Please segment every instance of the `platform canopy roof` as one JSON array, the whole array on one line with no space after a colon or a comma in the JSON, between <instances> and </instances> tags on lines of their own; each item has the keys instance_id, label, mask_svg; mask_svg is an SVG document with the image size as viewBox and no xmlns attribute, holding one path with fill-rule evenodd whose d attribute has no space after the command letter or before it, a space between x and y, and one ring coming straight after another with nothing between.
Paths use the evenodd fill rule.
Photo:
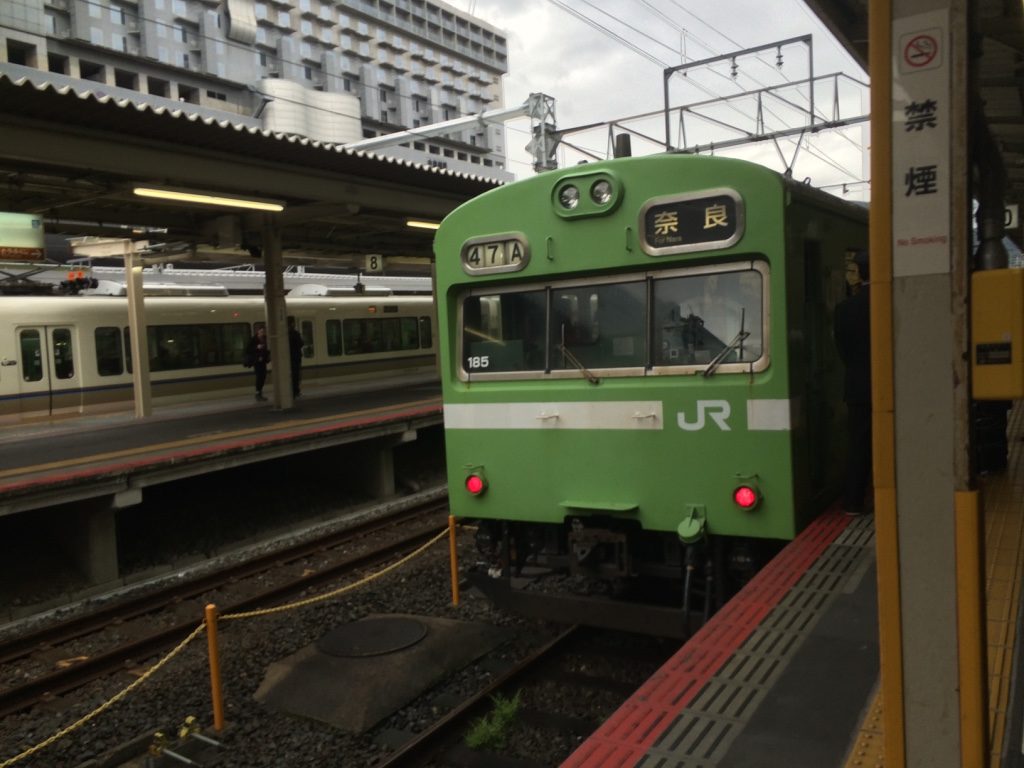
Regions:
<instances>
[{"instance_id":1,"label":"platform canopy roof","mask_svg":"<svg viewBox=\"0 0 1024 768\"><path fill-rule=\"evenodd\" d=\"M273 215L280 224L286 260L322 266L362 266L366 254L382 254L395 266L407 262L412 272L430 268L433 231L407 227L407 219L437 221L464 201L499 185L497 181L313 141L302 137L269 132L90 92L83 85L57 86L40 72L22 77L0 74L0 211L38 213L44 218L47 233L138 238L174 249L203 244L196 258L227 262L252 261L265 214L162 201L136 196L134 187L144 185L280 201L285 209Z\"/></svg>"}]
</instances>

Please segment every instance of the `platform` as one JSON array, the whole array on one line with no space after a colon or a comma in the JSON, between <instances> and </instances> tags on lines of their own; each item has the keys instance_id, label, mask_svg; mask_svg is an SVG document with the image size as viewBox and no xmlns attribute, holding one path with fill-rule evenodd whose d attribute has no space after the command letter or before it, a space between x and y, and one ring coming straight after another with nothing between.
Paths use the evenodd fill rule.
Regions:
<instances>
[{"instance_id":1,"label":"platform","mask_svg":"<svg viewBox=\"0 0 1024 768\"><path fill-rule=\"evenodd\" d=\"M419 378L407 382L358 388L340 386L315 390L287 410L276 410L266 403L254 403L250 397L162 407L152 416L136 420L129 412L41 421L0 427L0 516L85 498L115 496L115 505L130 506L132 498L147 486L283 455L387 435L399 436L410 430L441 423L440 385L435 380ZM126 494L123 505L117 500L117 494Z\"/></svg>"},{"instance_id":2,"label":"platform","mask_svg":"<svg viewBox=\"0 0 1024 768\"><path fill-rule=\"evenodd\" d=\"M820 517L794 540L563 763L562 768L625 768L629 766L668 768L822 768L885 765L882 744L884 721L879 701L878 626L873 517L850 518L833 509ZM981 479L986 529L986 551L991 768L1021 766L1021 672L1019 663L1021 580L1024 569L1024 407L1019 402L1011 413L1008 469Z\"/></svg>"},{"instance_id":3,"label":"platform","mask_svg":"<svg viewBox=\"0 0 1024 768\"><path fill-rule=\"evenodd\" d=\"M248 397L162 407L149 417L138 419L124 412L0 426L0 517L24 515L53 533L53 542L77 567L91 587L117 584L120 574L117 538L117 515L141 508L145 495L160 485L246 465L347 445L357 446L359 473L352 482L369 498L386 499L396 494L395 451L442 425L440 386L435 377L411 377L398 381L314 387L290 409L282 411Z\"/></svg>"}]
</instances>

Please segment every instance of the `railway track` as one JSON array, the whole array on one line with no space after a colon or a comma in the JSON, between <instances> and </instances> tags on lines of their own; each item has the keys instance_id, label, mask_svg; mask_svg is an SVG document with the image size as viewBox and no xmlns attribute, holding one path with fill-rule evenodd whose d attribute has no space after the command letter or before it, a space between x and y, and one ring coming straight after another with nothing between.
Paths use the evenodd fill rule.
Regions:
<instances>
[{"instance_id":1,"label":"railway track","mask_svg":"<svg viewBox=\"0 0 1024 768\"><path fill-rule=\"evenodd\" d=\"M677 642L574 624L454 708L378 764L378 768L417 768L424 765L439 768L549 768L551 763L529 756L529 740L553 738L556 734L566 740L566 755L665 661L677 647ZM493 738L475 746L468 745L490 734Z\"/></svg>"},{"instance_id":2,"label":"railway track","mask_svg":"<svg viewBox=\"0 0 1024 768\"><path fill-rule=\"evenodd\" d=\"M446 501L440 499L246 561L197 578L0 643L0 666L31 667L32 657L42 657L38 666L52 669L56 658L60 667L0 690L0 716L6 716L68 692L98 678L129 668L175 645L195 629L202 617L199 608L213 594L222 614L272 606L297 593L387 561L418 547L435 535L447 520ZM100 654L79 652L74 644L112 628L118 636L129 636ZM388 540L380 546L372 543L358 554L336 555L345 547L383 536ZM224 597L228 590L237 597Z\"/></svg>"}]
</instances>

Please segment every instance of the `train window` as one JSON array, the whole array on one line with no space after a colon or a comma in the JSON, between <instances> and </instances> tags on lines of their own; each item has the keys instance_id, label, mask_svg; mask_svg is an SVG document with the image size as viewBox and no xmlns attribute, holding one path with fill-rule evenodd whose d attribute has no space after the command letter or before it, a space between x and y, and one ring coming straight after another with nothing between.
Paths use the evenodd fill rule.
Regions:
<instances>
[{"instance_id":1,"label":"train window","mask_svg":"<svg viewBox=\"0 0 1024 768\"><path fill-rule=\"evenodd\" d=\"M224 324L178 325L149 326L147 336L147 343L151 370L155 372L225 365L240 365L250 337L249 326L244 323Z\"/></svg>"},{"instance_id":2,"label":"train window","mask_svg":"<svg viewBox=\"0 0 1024 768\"><path fill-rule=\"evenodd\" d=\"M71 329L67 328L57 328L52 331L52 351L54 366L54 374L57 379L71 379L75 376L74 357L74 352L72 340Z\"/></svg>"},{"instance_id":3,"label":"train window","mask_svg":"<svg viewBox=\"0 0 1024 768\"><path fill-rule=\"evenodd\" d=\"M492 295L470 295L463 301L463 367L469 373L495 373L532 370L543 371L546 365L545 331L547 298L544 289Z\"/></svg>"},{"instance_id":4,"label":"train window","mask_svg":"<svg viewBox=\"0 0 1024 768\"><path fill-rule=\"evenodd\" d=\"M100 376L110 376L121 375L124 371L124 363L122 351L120 328L115 327L97 327L94 333L97 371Z\"/></svg>"},{"instance_id":5,"label":"train window","mask_svg":"<svg viewBox=\"0 0 1024 768\"><path fill-rule=\"evenodd\" d=\"M400 319L401 327L401 350L414 350L419 348L418 327L418 322L417 318L411 317L404 317Z\"/></svg>"},{"instance_id":6,"label":"train window","mask_svg":"<svg viewBox=\"0 0 1024 768\"><path fill-rule=\"evenodd\" d=\"M327 320L326 327L327 355L332 356L340 356L342 353L342 345L341 320Z\"/></svg>"},{"instance_id":7,"label":"train window","mask_svg":"<svg viewBox=\"0 0 1024 768\"><path fill-rule=\"evenodd\" d=\"M383 347L384 351L396 351L402 348L401 345L402 340L400 323L399 318L388 318L381 321L383 332Z\"/></svg>"},{"instance_id":8,"label":"train window","mask_svg":"<svg viewBox=\"0 0 1024 768\"><path fill-rule=\"evenodd\" d=\"M554 288L551 295L550 352L550 367L554 370L588 368L625 368L643 366L646 362L646 284L638 280L631 282L587 285L580 287Z\"/></svg>"},{"instance_id":9,"label":"train window","mask_svg":"<svg viewBox=\"0 0 1024 768\"><path fill-rule=\"evenodd\" d=\"M718 357L720 364L737 363L750 363L763 357L763 331L762 326L764 289L762 272L752 269L727 272L697 273L654 280L654 324L656 344L654 362L655 366L706 366Z\"/></svg>"},{"instance_id":10,"label":"train window","mask_svg":"<svg viewBox=\"0 0 1024 768\"><path fill-rule=\"evenodd\" d=\"M343 323L343 329L344 351L345 355L376 353L384 350L381 335L381 321L376 319L345 319Z\"/></svg>"},{"instance_id":11,"label":"train window","mask_svg":"<svg viewBox=\"0 0 1024 768\"><path fill-rule=\"evenodd\" d=\"M43 368L42 345L39 331L34 329L21 330L19 337L20 344L22 371L22 379L27 382L40 381L43 377Z\"/></svg>"},{"instance_id":12,"label":"train window","mask_svg":"<svg viewBox=\"0 0 1024 768\"><path fill-rule=\"evenodd\" d=\"M221 346L224 355L219 364L230 365L241 365L244 358L245 351L251 338L250 330L247 323L232 323L220 326Z\"/></svg>"},{"instance_id":13,"label":"train window","mask_svg":"<svg viewBox=\"0 0 1024 768\"><path fill-rule=\"evenodd\" d=\"M313 321L304 320L300 322L301 334L303 341L302 354L304 358L312 358L315 352L313 328Z\"/></svg>"},{"instance_id":14,"label":"train window","mask_svg":"<svg viewBox=\"0 0 1024 768\"><path fill-rule=\"evenodd\" d=\"M419 336L420 348L427 349L432 347L432 327L429 317L419 317Z\"/></svg>"},{"instance_id":15,"label":"train window","mask_svg":"<svg viewBox=\"0 0 1024 768\"><path fill-rule=\"evenodd\" d=\"M133 359L131 345L130 328L126 326L123 329L124 345L126 369L128 373L133 373Z\"/></svg>"}]
</instances>

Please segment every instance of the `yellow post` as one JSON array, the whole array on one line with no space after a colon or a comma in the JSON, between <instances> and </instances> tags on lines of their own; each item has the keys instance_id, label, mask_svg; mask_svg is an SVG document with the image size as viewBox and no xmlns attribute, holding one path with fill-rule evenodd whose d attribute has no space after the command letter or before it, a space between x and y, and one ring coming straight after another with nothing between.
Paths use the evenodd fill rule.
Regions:
<instances>
[{"instance_id":1,"label":"yellow post","mask_svg":"<svg viewBox=\"0 0 1024 768\"><path fill-rule=\"evenodd\" d=\"M449 539L450 561L452 593L452 604L458 606L459 601L458 564L457 559L456 532L455 517L449 514Z\"/></svg>"},{"instance_id":2,"label":"yellow post","mask_svg":"<svg viewBox=\"0 0 1024 768\"><path fill-rule=\"evenodd\" d=\"M222 732L224 725L224 718L223 695L221 683L219 664L219 654L217 638L217 607L213 604L208 604L205 609L205 618L207 629L210 667L214 728L216 732Z\"/></svg>"}]
</instances>

